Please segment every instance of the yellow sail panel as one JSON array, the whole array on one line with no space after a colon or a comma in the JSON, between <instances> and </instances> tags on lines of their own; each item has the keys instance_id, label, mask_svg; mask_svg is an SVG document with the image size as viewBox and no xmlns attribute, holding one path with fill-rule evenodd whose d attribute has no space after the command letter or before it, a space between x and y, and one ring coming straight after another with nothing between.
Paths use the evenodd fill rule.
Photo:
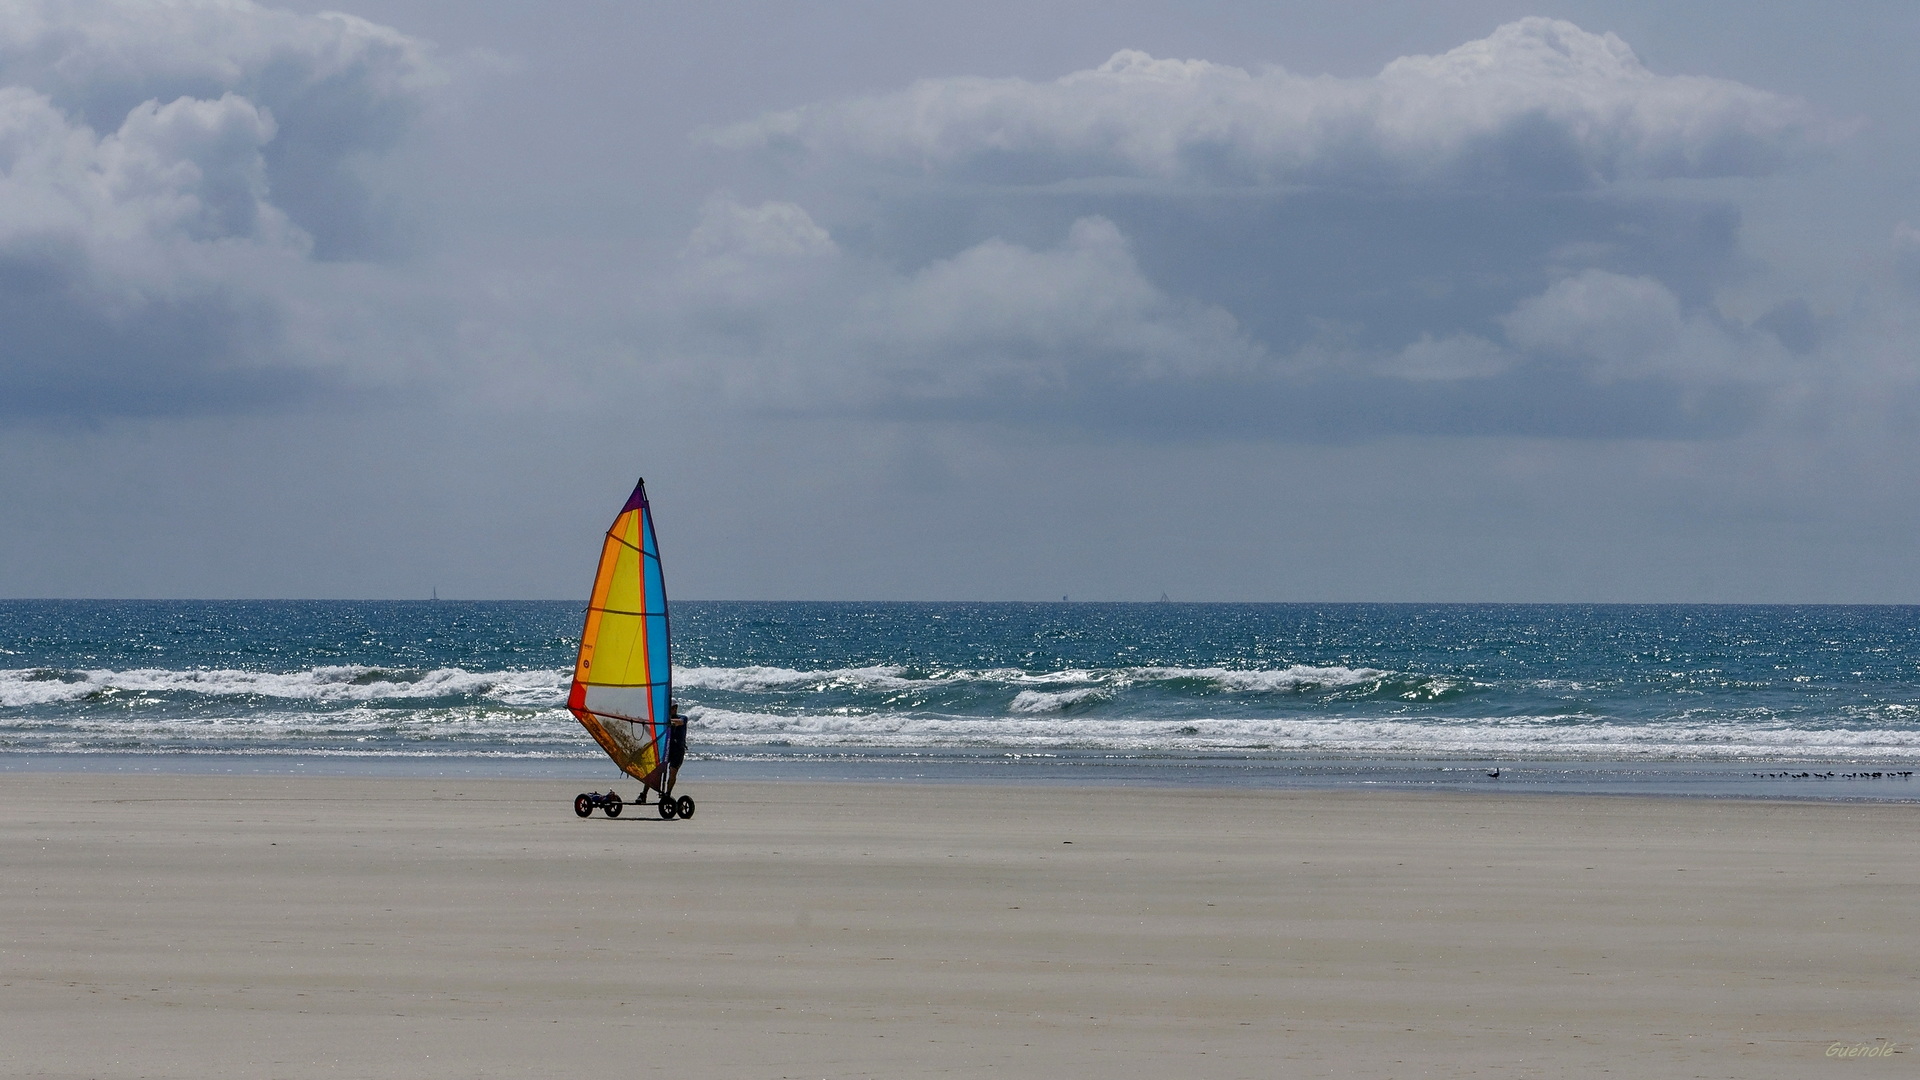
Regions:
<instances>
[{"instance_id":1,"label":"yellow sail panel","mask_svg":"<svg viewBox=\"0 0 1920 1080\"><path fill-rule=\"evenodd\" d=\"M629 774L656 788L665 756L670 687L667 606L652 517L641 482L607 532L590 599L568 707L614 761Z\"/></svg>"},{"instance_id":2,"label":"yellow sail panel","mask_svg":"<svg viewBox=\"0 0 1920 1080\"><path fill-rule=\"evenodd\" d=\"M599 685L619 685L642 684L649 682L645 644L645 618L638 601L640 580L638 552L610 537L607 542L612 558L602 560L611 563L608 597L599 611L599 630L594 643L588 682Z\"/></svg>"}]
</instances>

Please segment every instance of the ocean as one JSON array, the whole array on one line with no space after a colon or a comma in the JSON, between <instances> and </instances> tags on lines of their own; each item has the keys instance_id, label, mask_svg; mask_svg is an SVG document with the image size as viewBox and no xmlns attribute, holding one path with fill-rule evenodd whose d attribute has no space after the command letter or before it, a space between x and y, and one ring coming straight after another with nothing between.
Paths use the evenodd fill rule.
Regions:
<instances>
[{"instance_id":1,"label":"ocean","mask_svg":"<svg viewBox=\"0 0 1920 1080\"><path fill-rule=\"evenodd\" d=\"M672 609L676 694L693 720L687 780L709 777L1442 788L1920 799L1920 607L1824 606L676 602ZM583 611L580 602L22 601L0 601L0 769L456 773L573 777L608 784L619 776L563 706Z\"/></svg>"}]
</instances>

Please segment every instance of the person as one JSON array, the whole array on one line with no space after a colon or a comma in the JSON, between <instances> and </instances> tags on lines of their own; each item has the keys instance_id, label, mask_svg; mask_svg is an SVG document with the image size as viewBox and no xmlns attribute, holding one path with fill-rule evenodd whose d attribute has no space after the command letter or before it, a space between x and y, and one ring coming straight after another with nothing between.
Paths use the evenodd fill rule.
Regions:
<instances>
[{"instance_id":1,"label":"person","mask_svg":"<svg viewBox=\"0 0 1920 1080\"><path fill-rule=\"evenodd\" d=\"M663 797L671 797L679 770L684 760L686 749L687 719L682 713L677 702L671 702L669 707L667 759L669 767L669 771Z\"/></svg>"}]
</instances>

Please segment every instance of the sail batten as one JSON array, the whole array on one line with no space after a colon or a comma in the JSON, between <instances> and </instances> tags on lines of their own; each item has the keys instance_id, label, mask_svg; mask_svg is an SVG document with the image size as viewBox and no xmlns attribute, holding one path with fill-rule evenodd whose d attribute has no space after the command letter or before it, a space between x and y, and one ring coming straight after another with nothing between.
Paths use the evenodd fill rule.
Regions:
<instances>
[{"instance_id":1,"label":"sail batten","mask_svg":"<svg viewBox=\"0 0 1920 1080\"><path fill-rule=\"evenodd\" d=\"M607 532L588 605L569 701L569 709L619 767L648 786L657 787L664 771L671 683L668 610L652 514L641 480Z\"/></svg>"}]
</instances>

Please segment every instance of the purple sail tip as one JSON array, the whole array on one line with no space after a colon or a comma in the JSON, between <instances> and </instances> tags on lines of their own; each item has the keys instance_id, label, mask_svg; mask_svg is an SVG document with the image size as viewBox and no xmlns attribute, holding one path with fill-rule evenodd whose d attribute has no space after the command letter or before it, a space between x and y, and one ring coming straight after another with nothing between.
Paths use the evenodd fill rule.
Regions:
<instances>
[{"instance_id":1,"label":"purple sail tip","mask_svg":"<svg viewBox=\"0 0 1920 1080\"><path fill-rule=\"evenodd\" d=\"M643 478L636 485L630 497L620 512L625 513L631 510L645 508L647 504Z\"/></svg>"}]
</instances>

